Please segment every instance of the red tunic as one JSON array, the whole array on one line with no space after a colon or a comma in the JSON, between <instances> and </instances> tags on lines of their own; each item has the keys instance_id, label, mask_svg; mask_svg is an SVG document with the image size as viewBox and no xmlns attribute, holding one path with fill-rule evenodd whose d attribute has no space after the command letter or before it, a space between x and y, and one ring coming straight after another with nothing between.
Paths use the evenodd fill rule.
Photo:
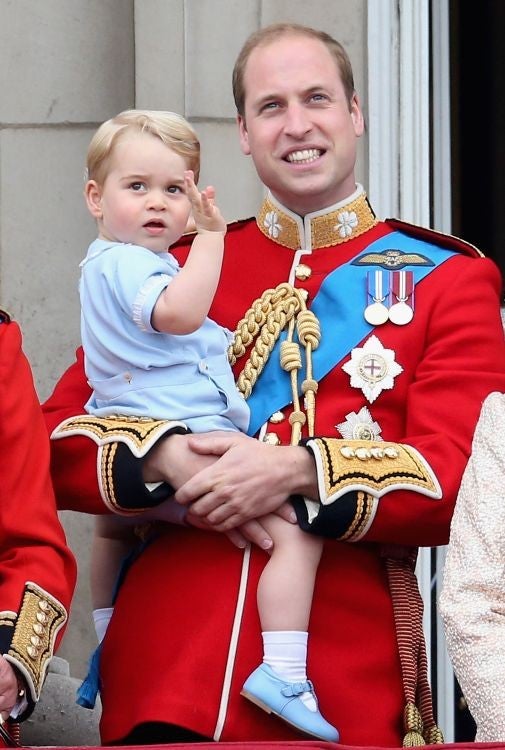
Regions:
<instances>
[{"instance_id":1,"label":"red tunic","mask_svg":"<svg viewBox=\"0 0 505 750\"><path fill-rule=\"evenodd\" d=\"M30 368L21 348L21 335L18 325L0 313L0 431L3 449L0 453L1 500L0 505L0 652L24 674L28 685L30 707L38 697L49 661L62 636L75 583L76 569L74 558L66 545L64 533L57 516L55 500L49 473L49 443Z\"/></svg>"},{"instance_id":2,"label":"red tunic","mask_svg":"<svg viewBox=\"0 0 505 750\"><path fill-rule=\"evenodd\" d=\"M401 745L404 699L389 587L379 544L434 545L447 543L451 515L463 468L468 458L473 430L486 393L505 388L505 347L499 313L500 275L492 262L454 244L457 253L416 286L414 320L405 327L387 323L374 331L385 348L392 349L404 372L370 405L360 389L350 386L350 377L341 367L350 357L349 351L319 383L315 434L339 438L336 426L367 404L385 439L412 445L432 468L444 493L438 501L409 490L397 490L382 497L363 539L353 544L327 540L318 573L310 625L308 672L315 685L323 716L338 728L344 745ZM105 743L123 737L139 722L160 721L176 724L221 741L295 739L297 734L282 722L267 715L239 695L244 680L261 661L261 637L255 599L257 580L267 559L262 550L238 551L221 535L168 526L134 564L122 586L103 649L101 665L103 713L101 729ZM232 331L248 307L267 289L289 280L295 252L259 230L253 218L230 226L219 292L209 314ZM62 506L93 512L105 511L96 484L96 445L83 436L54 441L53 464L56 485ZM328 273L396 229L388 223L373 224L358 237L297 256L296 262L310 266L310 277L292 282L308 291L308 306ZM50 430L69 415L79 413L88 395L80 361L66 373L46 407ZM288 419L268 427L285 443L290 441ZM350 301L357 316L363 316L364 299Z\"/></svg>"}]
</instances>

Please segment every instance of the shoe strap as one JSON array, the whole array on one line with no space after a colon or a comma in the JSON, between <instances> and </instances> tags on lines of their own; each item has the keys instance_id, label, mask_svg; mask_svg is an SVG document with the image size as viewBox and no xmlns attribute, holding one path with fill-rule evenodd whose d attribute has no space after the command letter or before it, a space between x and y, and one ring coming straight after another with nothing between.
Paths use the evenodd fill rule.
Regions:
<instances>
[{"instance_id":1,"label":"shoe strap","mask_svg":"<svg viewBox=\"0 0 505 750\"><path fill-rule=\"evenodd\" d=\"M286 697L294 697L306 692L314 692L312 681L308 680L307 681L295 683L287 683L281 690L282 695Z\"/></svg>"}]
</instances>

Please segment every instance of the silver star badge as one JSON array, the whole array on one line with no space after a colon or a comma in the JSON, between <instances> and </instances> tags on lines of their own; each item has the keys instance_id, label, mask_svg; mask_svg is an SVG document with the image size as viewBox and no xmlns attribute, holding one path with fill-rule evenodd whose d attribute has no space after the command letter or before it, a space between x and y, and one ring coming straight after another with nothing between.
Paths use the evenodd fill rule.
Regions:
<instances>
[{"instance_id":1,"label":"silver star badge","mask_svg":"<svg viewBox=\"0 0 505 750\"><path fill-rule=\"evenodd\" d=\"M380 437L381 429L378 423L374 421L368 408L365 406L360 409L359 412L351 412L347 414L344 422L340 423L335 426L337 430L344 439L351 440L382 440L382 437Z\"/></svg>"},{"instance_id":2,"label":"silver star badge","mask_svg":"<svg viewBox=\"0 0 505 750\"><path fill-rule=\"evenodd\" d=\"M368 402L372 404L384 389L392 389L394 385L394 378L404 370L395 360L395 352L390 349L385 349L377 337L373 334L361 348L356 348L351 351L351 359L343 365L342 369L351 376L350 386L361 389Z\"/></svg>"}]
</instances>

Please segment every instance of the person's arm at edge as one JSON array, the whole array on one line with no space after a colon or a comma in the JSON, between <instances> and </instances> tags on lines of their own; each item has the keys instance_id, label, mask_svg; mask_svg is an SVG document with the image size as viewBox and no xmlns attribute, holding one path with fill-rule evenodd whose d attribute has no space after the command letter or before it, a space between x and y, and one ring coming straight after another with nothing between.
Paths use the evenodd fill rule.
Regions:
<instances>
[{"instance_id":1,"label":"person's arm at edge","mask_svg":"<svg viewBox=\"0 0 505 750\"><path fill-rule=\"evenodd\" d=\"M0 422L4 449L0 458L2 482L2 500L0 512L0 526L4 540L1 546L0 561L2 572L0 591L2 606L0 633L0 651L3 655L0 691L5 701L5 679L12 684L12 668L16 676L15 694L24 690L24 694L14 707L13 719L23 720L29 716L39 696L49 661L62 638L76 578L75 560L66 543L64 533L57 516L54 496L49 475L49 446L29 364L22 350L20 328L14 323L1 323L0 328ZM5 702L0 708L3 713L6 707Z\"/></svg>"}]
</instances>

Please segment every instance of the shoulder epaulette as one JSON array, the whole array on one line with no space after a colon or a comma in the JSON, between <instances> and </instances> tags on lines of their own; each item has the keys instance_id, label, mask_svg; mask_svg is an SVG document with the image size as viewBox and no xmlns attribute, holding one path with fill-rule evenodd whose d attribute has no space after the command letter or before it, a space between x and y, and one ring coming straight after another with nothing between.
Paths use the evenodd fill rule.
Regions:
<instances>
[{"instance_id":1,"label":"shoulder epaulette","mask_svg":"<svg viewBox=\"0 0 505 750\"><path fill-rule=\"evenodd\" d=\"M384 222L394 229L419 239L436 244L444 248L456 251L472 257L485 257L484 253L473 245L453 235L447 234L431 229L392 218L388 218Z\"/></svg>"},{"instance_id":2,"label":"shoulder epaulette","mask_svg":"<svg viewBox=\"0 0 505 750\"><path fill-rule=\"evenodd\" d=\"M1 309L0 310L0 323L8 323L11 321L11 317L5 310Z\"/></svg>"}]
</instances>

